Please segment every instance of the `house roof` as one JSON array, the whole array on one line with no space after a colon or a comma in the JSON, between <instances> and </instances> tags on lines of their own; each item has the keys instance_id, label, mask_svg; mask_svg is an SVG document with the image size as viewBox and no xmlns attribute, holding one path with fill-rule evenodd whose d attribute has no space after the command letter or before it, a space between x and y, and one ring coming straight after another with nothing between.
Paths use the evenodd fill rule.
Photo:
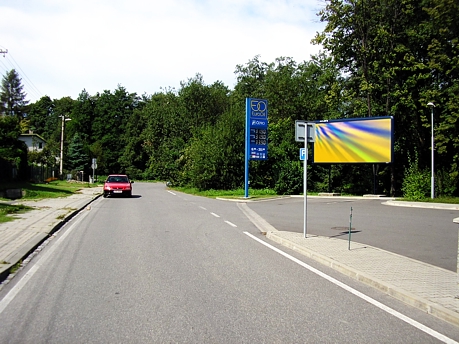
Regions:
<instances>
[{"instance_id":1,"label":"house roof","mask_svg":"<svg viewBox=\"0 0 459 344\"><path fill-rule=\"evenodd\" d=\"M39 139L44 142L46 142L46 140L44 138L37 134L32 134L28 133L26 134L21 134L20 133L19 138L24 137L34 137Z\"/></svg>"}]
</instances>

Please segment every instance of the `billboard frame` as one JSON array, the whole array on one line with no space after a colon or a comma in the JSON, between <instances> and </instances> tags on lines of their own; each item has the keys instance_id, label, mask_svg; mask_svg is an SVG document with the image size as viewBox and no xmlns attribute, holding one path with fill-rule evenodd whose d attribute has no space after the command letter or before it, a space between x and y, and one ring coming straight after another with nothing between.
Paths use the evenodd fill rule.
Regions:
<instances>
[{"instance_id":1,"label":"billboard frame","mask_svg":"<svg viewBox=\"0 0 459 344\"><path fill-rule=\"evenodd\" d=\"M313 148L313 164L389 164L393 162L394 154L394 120L393 116L380 116L378 117L350 118L342 119L325 120L315 121L316 125L315 142ZM348 155L358 156L355 150L347 149L348 145L344 144L338 139L324 139L320 128L328 124L332 127L342 123L349 124L346 129L350 129L350 133L338 133L344 137L354 136L354 140L350 140L350 145L362 146L362 138L357 135L367 135L375 141L390 141L388 142L383 142L391 147L384 147L384 155L389 155L389 159L385 160L365 160L361 161L340 159L342 160L324 160L323 156L318 156L318 154L323 154L321 144L328 145L329 150L333 149L335 144L340 146L338 148ZM377 133L373 133L363 130L357 126L353 126L352 122L359 122L382 121L380 120L389 121L389 130L381 129L371 130ZM377 155L375 150L367 149L366 154L372 155ZM381 150L381 145L377 147ZM330 133L334 134L333 129Z\"/></svg>"}]
</instances>

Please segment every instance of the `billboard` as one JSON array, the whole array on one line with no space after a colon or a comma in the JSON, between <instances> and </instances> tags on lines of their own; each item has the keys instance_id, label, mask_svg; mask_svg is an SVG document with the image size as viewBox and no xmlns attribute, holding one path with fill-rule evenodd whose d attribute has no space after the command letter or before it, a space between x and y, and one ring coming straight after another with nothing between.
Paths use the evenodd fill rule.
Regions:
<instances>
[{"instance_id":1,"label":"billboard","mask_svg":"<svg viewBox=\"0 0 459 344\"><path fill-rule=\"evenodd\" d=\"M316 122L316 137L314 145L314 163L391 163L393 156L393 117L372 117L370 118L362 118L339 120L333 120Z\"/></svg>"}]
</instances>

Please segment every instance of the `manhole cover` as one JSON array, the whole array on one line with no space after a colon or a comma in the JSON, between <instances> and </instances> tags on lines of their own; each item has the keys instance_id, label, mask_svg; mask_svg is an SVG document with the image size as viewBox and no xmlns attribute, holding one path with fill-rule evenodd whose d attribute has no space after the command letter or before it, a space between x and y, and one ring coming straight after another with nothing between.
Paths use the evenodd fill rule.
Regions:
<instances>
[{"instance_id":1,"label":"manhole cover","mask_svg":"<svg viewBox=\"0 0 459 344\"><path fill-rule=\"evenodd\" d=\"M349 227L333 227L330 229L334 230L345 231L349 231ZM355 228L353 227L351 227L351 231L355 231Z\"/></svg>"}]
</instances>

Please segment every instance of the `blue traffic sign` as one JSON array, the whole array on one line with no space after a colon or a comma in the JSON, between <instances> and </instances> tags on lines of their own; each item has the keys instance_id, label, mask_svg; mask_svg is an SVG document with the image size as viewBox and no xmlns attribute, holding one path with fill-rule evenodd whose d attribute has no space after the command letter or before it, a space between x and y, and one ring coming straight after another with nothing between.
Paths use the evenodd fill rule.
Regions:
<instances>
[{"instance_id":1,"label":"blue traffic sign","mask_svg":"<svg viewBox=\"0 0 459 344\"><path fill-rule=\"evenodd\" d=\"M299 154L301 162L302 161L304 161L305 157L305 148L300 148Z\"/></svg>"}]
</instances>

